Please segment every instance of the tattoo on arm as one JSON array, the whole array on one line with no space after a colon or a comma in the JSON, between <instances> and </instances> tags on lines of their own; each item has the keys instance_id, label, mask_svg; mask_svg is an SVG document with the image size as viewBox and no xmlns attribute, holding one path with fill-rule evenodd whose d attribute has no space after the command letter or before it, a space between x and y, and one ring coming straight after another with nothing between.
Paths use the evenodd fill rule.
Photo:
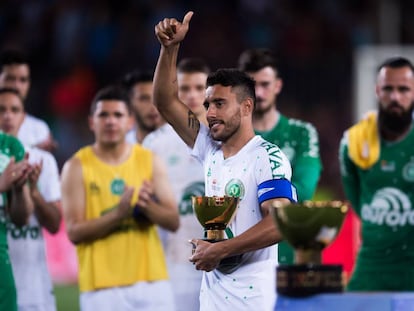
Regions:
<instances>
[{"instance_id":1,"label":"tattoo on arm","mask_svg":"<svg viewBox=\"0 0 414 311\"><path fill-rule=\"evenodd\" d=\"M194 129L198 132L200 127L200 123L198 119L194 113L190 110L188 112L188 127Z\"/></svg>"}]
</instances>

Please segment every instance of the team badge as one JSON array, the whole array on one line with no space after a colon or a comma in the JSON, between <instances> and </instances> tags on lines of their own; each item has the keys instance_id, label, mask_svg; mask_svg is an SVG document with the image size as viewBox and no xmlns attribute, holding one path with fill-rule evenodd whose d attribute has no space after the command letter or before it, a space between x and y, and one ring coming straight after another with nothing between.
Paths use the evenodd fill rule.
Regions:
<instances>
[{"instance_id":1,"label":"team badge","mask_svg":"<svg viewBox=\"0 0 414 311\"><path fill-rule=\"evenodd\" d=\"M119 178L116 178L111 181L110 189L112 194L116 195L120 195L124 192L125 184L124 180Z\"/></svg>"},{"instance_id":2,"label":"team badge","mask_svg":"<svg viewBox=\"0 0 414 311\"><path fill-rule=\"evenodd\" d=\"M243 199L245 192L245 188L241 180L239 179L232 179L226 184L225 189L225 194L228 196L239 197L241 201L242 198Z\"/></svg>"},{"instance_id":3,"label":"team badge","mask_svg":"<svg viewBox=\"0 0 414 311\"><path fill-rule=\"evenodd\" d=\"M414 163L412 162L408 162L403 168L402 173L403 177L406 181L413 182L414 182Z\"/></svg>"}]
</instances>

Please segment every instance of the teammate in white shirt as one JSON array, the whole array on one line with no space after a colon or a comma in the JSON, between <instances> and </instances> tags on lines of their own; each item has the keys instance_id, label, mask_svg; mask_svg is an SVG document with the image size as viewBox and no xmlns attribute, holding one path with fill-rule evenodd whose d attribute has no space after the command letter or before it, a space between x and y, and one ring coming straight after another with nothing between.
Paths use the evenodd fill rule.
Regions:
<instances>
[{"instance_id":1,"label":"teammate in white shirt","mask_svg":"<svg viewBox=\"0 0 414 311\"><path fill-rule=\"evenodd\" d=\"M18 90L24 103L25 102L29 91L31 82L30 77L30 69L28 60L23 53L16 50L3 50L0 56L0 87L9 87ZM57 145L53 138L49 127L46 122L29 114L25 113L23 122L16 137L26 146L35 146L42 149L50 151L54 150Z\"/></svg>"},{"instance_id":2,"label":"teammate in white shirt","mask_svg":"<svg viewBox=\"0 0 414 311\"><path fill-rule=\"evenodd\" d=\"M269 209L274 201L286 203L297 200L295 190L290 182L291 174L290 163L279 148L254 134L252 118L255 102L255 94L254 81L244 73L235 69L222 69L208 76L206 96L208 128L199 122L192 112L178 99L177 91L176 63L179 47L189 28L189 23L193 13L188 12L182 23L174 19L165 19L156 25L155 32L161 45L161 49L154 77L154 102L163 116L174 128L187 145L193 148L193 155L204 163L205 183L206 196L238 196L241 200L235 217L230 226L233 237L219 243L211 243L198 239L191 240L196 246L195 254L189 258L196 269L204 271L200 297L200 310L273 310L275 299L275 285L276 245L282 238L269 213ZM220 271L220 261L226 257L242 254L241 263L230 273Z\"/></svg>"},{"instance_id":3,"label":"teammate in white shirt","mask_svg":"<svg viewBox=\"0 0 414 311\"><path fill-rule=\"evenodd\" d=\"M202 273L188 263L188 258L191 253L191 245L186 241L195 237L202 237L203 229L194 214L190 197L204 195L204 177L203 168L200 162L191 156L189 148L174 130L170 124L166 123L148 135L142 144L162 157L167 165L168 173L178 203L180 216L180 228L174 233L161 229L170 279L173 285L176 311L194 311L199 310L199 298ZM206 110L204 106L206 85L206 81L209 69L203 60L194 58L181 59L178 65L178 96L192 111L201 122L206 123Z\"/></svg>"},{"instance_id":4,"label":"teammate in white shirt","mask_svg":"<svg viewBox=\"0 0 414 311\"><path fill-rule=\"evenodd\" d=\"M30 216L28 224L22 227L17 227L11 223L7 223L7 232L9 248L9 252L16 284L19 311L37 310L52 311L56 310L53 287L46 263L45 244L42 234L42 226L51 233L57 233L61 219L61 213L58 206L60 201L60 186L58 169L56 161L49 152L33 147L28 147L29 161L33 168L33 172L29 176L30 195L34 205L34 213ZM10 88L0 88L0 129L11 135L16 136L24 118L24 106L18 91Z\"/></svg>"},{"instance_id":5,"label":"teammate in white shirt","mask_svg":"<svg viewBox=\"0 0 414 311\"><path fill-rule=\"evenodd\" d=\"M133 71L127 74L126 74L122 81L122 84L128 92L135 122L134 128L129 131L126 136L127 143L142 143L145 137L150 133L165 123L158 111L153 103L153 75L149 73L137 71Z\"/></svg>"}]
</instances>

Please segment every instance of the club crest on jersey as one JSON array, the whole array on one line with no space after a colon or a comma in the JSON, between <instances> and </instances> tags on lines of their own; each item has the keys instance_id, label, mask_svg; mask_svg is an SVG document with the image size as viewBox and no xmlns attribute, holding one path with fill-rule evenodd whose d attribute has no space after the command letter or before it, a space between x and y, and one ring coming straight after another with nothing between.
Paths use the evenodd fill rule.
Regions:
<instances>
[{"instance_id":1,"label":"club crest on jersey","mask_svg":"<svg viewBox=\"0 0 414 311\"><path fill-rule=\"evenodd\" d=\"M225 194L228 196L236 197L240 198L240 201L244 196L245 192L245 188L241 180L239 179L232 179L226 184L225 189Z\"/></svg>"},{"instance_id":2,"label":"club crest on jersey","mask_svg":"<svg viewBox=\"0 0 414 311\"><path fill-rule=\"evenodd\" d=\"M120 195L122 194L124 190L125 184L124 180L119 178L116 178L112 180L110 186L111 193L115 195Z\"/></svg>"},{"instance_id":3,"label":"club crest on jersey","mask_svg":"<svg viewBox=\"0 0 414 311\"><path fill-rule=\"evenodd\" d=\"M406 181L413 182L414 182L414 162L408 162L403 168L402 173L403 177Z\"/></svg>"}]
</instances>

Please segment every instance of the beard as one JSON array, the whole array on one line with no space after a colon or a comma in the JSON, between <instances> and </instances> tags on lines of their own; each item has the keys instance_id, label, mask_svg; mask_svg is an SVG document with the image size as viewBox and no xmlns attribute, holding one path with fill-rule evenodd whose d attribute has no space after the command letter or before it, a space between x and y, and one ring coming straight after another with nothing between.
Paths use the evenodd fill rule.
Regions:
<instances>
[{"instance_id":1,"label":"beard","mask_svg":"<svg viewBox=\"0 0 414 311\"><path fill-rule=\"evenodd\" d=\"M229 120L224 123L224 130L221 132L217 133L213 131L210 130L210 134L213 139L217 141L220 141L224 143L233 136L234 136L237 131L239 130L241 121L241 115L239 110L235 115L233 115Z\"/></svg>"},{"instance_id":2,"label":"beard","mask_svg":"<svg viewBox=\"0 0 414 311\"><path fill-rule=\"evenodd\" d=\"M137 126L139 128L142 130L149 132L151 132L157 129L158 128L158 124L155 121L153 122L145 120L142 116L136 113L134 114Z\"/></svg>"},{"instance_id":3,"label":"beard","mask_svg":"<svg viewBox=\"0 0 414 311\"><path fill-rule=\"evenodd\" d=\"M392 134L397 135L402 134L411 126L413 117L414 102L412 102L410 107L407 111L396 102L391 102L388 108L383 108L379 103L379 110L378 119L379 129L381 133Z\"/></svg>"},{"instance_id":4,"label":"beard","mask_svg":"<svg viewBox=\"0 0 414 311\"><path fill-rule=\"evenodd\" d=\"M265 102L266 101L258 97L256 100L256 106L254 110L254 114L256 117L260 117L267 114L267 113L273 109L274 103L264 106L261 104Z\"/></svg>"}]
</instances>

